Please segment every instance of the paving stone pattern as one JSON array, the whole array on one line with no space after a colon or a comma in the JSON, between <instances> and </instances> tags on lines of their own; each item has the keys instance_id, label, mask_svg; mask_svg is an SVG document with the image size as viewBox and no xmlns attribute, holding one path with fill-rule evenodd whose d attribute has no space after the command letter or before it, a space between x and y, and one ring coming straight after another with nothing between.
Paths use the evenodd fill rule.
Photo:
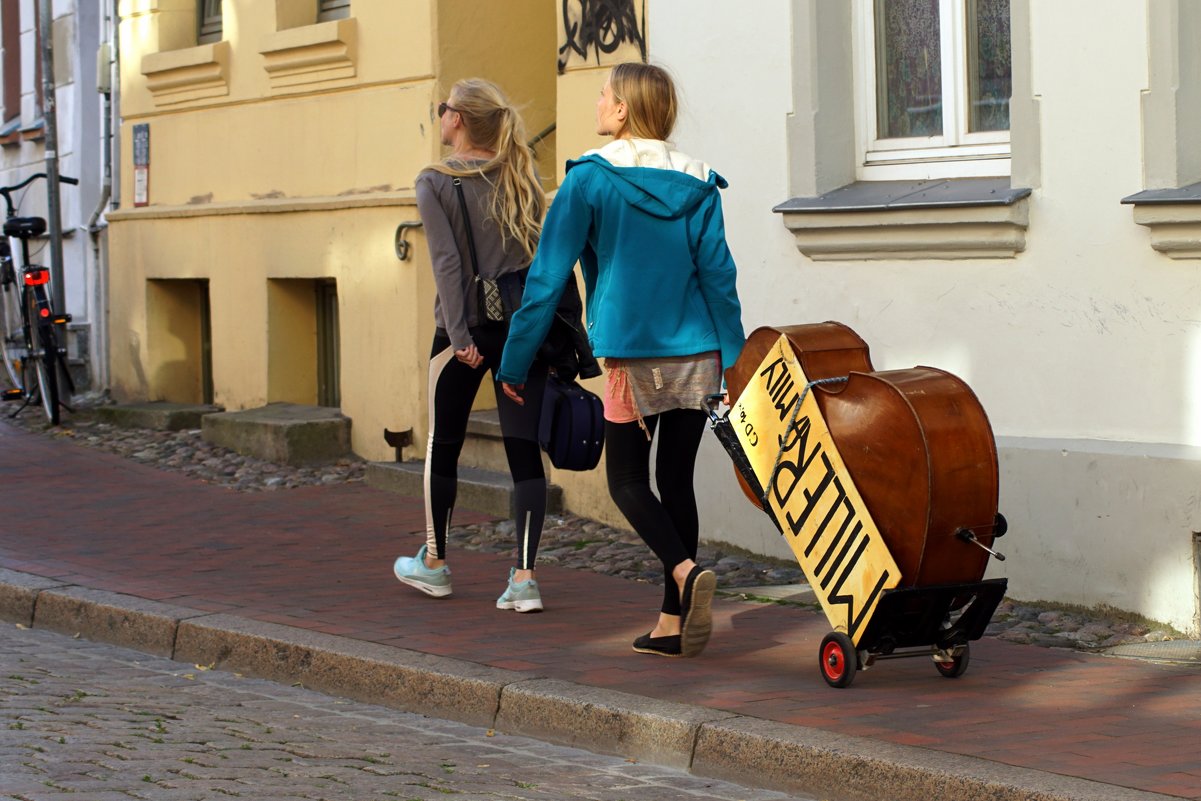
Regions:
<instances>
[{"instance_id":1,"label":"paving stone pattern","mask_svg":"<svg viewBox=\"0 0 1201 801\"><path fill-rule=\"evenodd\" d=\"M19 801L74 798L169 801L188 799L354 799L360 801L454 799L491 801L561 799L688 801L787 801L791 796L696 777L677 771L325 696L311 691L220 672L42 631L0 627L0 719L0 799Z\"/></svg>"},{"instance_id":2,"label":"paving stone pattern","mask_svg":"<svg viewBox=\"0 0 1201 801\"><path fill-rule=\"evenodd\" d=\"M84 400L53 429L31 408L13 421L23 429L121 455L134 461L183 474L198 480L244 492L275 491L307 486L363 482L366 462L353 457L320 467L295 467L248 457L202 440L199 430L167 431L119 427L95 420L94 404ZM1097 612L1005 600L998 609L986 633L1015 643L1093 651L1123 644L1164 641L1180 636L1165 625ZM547 517L538 562L586 570L662 585L662 566L636 534L575 515L566 514ZM796 563L786 563L726 547L703 544L698 559L717 573L720 587L726 590L794 584L806 581ZM491 520L451 529L452 545L488 553L507 554L514 552L514 523L509 520ZM739 594L755 598L753 588Z\"/></svg>"}]
</instances>

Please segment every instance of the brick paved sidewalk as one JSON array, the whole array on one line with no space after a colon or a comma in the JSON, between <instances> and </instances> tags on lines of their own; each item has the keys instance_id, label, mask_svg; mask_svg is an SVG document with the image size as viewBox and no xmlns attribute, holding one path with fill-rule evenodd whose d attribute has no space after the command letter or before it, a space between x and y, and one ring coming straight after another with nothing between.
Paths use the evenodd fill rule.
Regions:
<instances>
[{"instance_id":1,"label":"brick paved sidewalk","mask_svg":"<svg viewBox=\"0 0 1201 801\"><path fill-rule=\"evenodd\" d=\"M817 672L817 648L829 625L822 615L803 609L719 599L714 606L714 638L702 658L667 660L631 653L628 643L651 626L660 589L588 572L544 566L538 572L548 610L540 615L518 615L493 608L508 572L505 559L471 552L451 552L455 595L434 601L396 583L389 569L396 554L416 551L424 521L421 500L388 495L357 484L242 495L77 446L24 433L0 424L0 567L207 611L223 612L646 696L903 745L916 746L1140 790L1201 800L1201 671L981 639L973 645L971 668L961 679L944 680L924 658L882 662L860 675L849 690L828 689Z\"/></svg>"}]
</instances>

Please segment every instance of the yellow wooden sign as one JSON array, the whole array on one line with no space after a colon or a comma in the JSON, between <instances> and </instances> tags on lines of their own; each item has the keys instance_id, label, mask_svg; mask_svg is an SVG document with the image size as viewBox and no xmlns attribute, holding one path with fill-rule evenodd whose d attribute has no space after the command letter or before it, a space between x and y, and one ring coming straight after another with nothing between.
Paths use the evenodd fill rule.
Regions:
<instances>
[{"instance_id":1,"label":"yellow wooden sign","mask_svg":"<svg viewBox=\"0 0 1201 801\"><path fill-rule=\"evenodd\" d=\"M884 590L898 586L901 575L836 448L812 391L805 392L808 381L786 337L782 335L766 356L728 415L760 485L766 489L767 502L834 629L845 632L856 645Z\"/></svg>"}]
</instances>

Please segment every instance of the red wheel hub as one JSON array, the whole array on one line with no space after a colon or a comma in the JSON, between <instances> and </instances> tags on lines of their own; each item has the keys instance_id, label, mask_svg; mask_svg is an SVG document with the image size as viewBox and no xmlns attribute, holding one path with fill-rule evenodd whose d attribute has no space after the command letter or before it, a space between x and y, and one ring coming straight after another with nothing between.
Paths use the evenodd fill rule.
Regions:
<instances>
[{"instance_id":1,"label":"red wheel hub","mask_svg":"<svg viewBox=\"0 0 1201 801\"><path fill-rule=\"evenodd\" d=\"M830 642L826 644L823 654L823 667L827 675L833 680L839 679L846 671L846 661L842 650L836 642Z\"/></svg>"}]
</instances>

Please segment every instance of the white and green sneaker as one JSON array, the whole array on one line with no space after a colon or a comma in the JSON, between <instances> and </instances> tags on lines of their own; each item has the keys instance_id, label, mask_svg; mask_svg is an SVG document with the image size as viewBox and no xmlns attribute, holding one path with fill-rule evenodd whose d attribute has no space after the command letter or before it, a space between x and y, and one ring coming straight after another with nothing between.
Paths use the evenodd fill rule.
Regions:
<instances>
[{"instance_id":1,"label":"white and green sneaker","mask_svg":"<svg viewBox=\"0 0 1201 801\"><path fill-rule=\"evenodd\" d=\"M415 557L398 557L394 563L394 575L400 582L416 588L433 597L445 597L451 595L452 591L449 567L444 565L438 568L428 568L425 562L427 546L423 544Z\"/></svg>"},{"instance_id":2,"label":"white and green sneaker","mask_svg":"<svg viewBox=\"0 0 1201 801\"><path fill-rule=\"evenodd\" d=\"M543 605L536 580L532 579L522 582L516 583L512 580L517 568L511 568L507 589L498 599L496 605L498 609L507 610L515 610L522 613L543 611Z\"/></svg>"}]
</instances>

